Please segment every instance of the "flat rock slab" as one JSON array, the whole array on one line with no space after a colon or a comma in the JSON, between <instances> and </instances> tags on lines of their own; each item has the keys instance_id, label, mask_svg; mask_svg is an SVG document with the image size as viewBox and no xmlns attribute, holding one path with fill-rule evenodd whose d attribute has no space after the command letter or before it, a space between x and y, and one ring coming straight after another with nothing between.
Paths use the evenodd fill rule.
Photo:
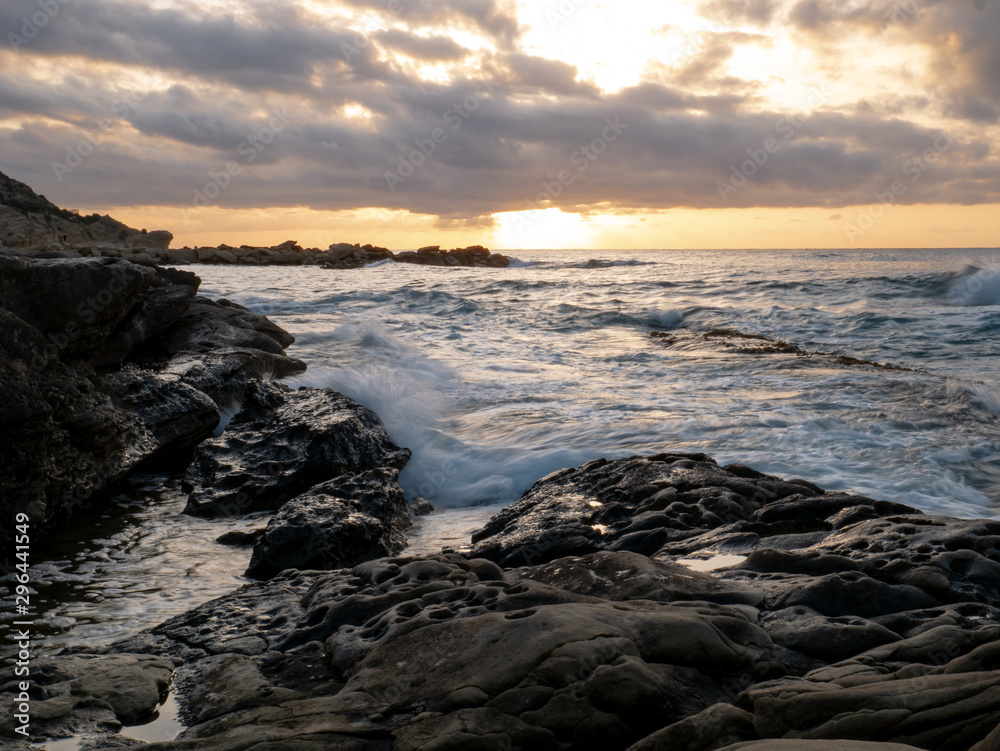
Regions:
<instances>
[{"instance_id":1,"label":"flat rock slab","mask_svg":"<svg viewBox=\"0 0 1000 751\"><path fill-rule=\"evenodd\" d=\"M292 498L321 483L349 473L357 473L381 467L402 469L411 453L393 443L380 420L373 412L331 389L302 388L296 391L277 383L258 383L251 386L246 401L221 436L203 442L198 448L184 480L191 491L185 513L211 517L240 515L258 511L274 511Z\"/></svg>"},{"instance_id":2,"label":"flat rock slab","mask_svg":"<svg viewBox=\"0 0 1000 751\"><path fill-rule=\"evenodd\" d=\"M36 659L32 662L29 683L31 730L35 738L66 737L76 734L120 729L124 725L136 724L152 715L167 692L174 666L170 660L145 655L119 654L100 656L62 656ZM0 671L0 734L16 739L13 710L20 680L14 676L13 667Z\"/></svg>"}]
</instances>

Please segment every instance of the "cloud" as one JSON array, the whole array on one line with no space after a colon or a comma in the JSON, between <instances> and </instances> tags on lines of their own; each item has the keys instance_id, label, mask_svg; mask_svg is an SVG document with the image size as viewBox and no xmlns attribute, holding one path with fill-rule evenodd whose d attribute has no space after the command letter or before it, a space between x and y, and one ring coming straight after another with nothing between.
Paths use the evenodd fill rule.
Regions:
<instances>
[{"instance_id":1,"label":"cloud","mask_svg":"<svg viewBox=\"0 0 1000 751\"><path fill-rule=\"evenodd\" d=\"M166 6L111 0L99 4L69 3L23 48L0 53L0 167L64 205L141 205L189 205L215 180L227 182L210 201L229 208L304 206L330 210L378 207L435 215L446 225L483 224L492 213L525 209L538 199L568 211L660 209L674 207L839 207L872 202L896 180L908 181L898 203L978 203L1000 201L1000 167L992 157L990 132L965 127L1000 106L1000 84L990 33L1000 33L994 6L929 4L903 27L882 31L930 48L951 33L950 55L935 53L927 72L932 88L838 106L814 98L806 87L786 97L800 106L782 107L761 97L760 82L735 77L730 66L736 49L769 45L767 36L729 31L707 33L700 51L674 68L652 65L642 81L609 93L580 78L574 64L521 50L517 17L509 4L487 0L445 3L411 0L394 12L386 1L353 0L332 5L325 17L295 4L244 3L239 15L182 2ZM786 23L799 34L874 34L882 7L841 6L810 0L789 4L726 1L701 8L762 24ZM946 121L949 144L925 169L913 166L943 138L940 129L910 113L942 101L961 119ZM9 0L0 11L0 28L19 28L34 2ZM59 171L88 137L96 142L81 164ZM542 195L562 173L573 177L563 190ZM747 179L731 192L719 188L742 174ZM432 64L436 77L423 78L421 66Z\"/></svg>"}]
</instances>

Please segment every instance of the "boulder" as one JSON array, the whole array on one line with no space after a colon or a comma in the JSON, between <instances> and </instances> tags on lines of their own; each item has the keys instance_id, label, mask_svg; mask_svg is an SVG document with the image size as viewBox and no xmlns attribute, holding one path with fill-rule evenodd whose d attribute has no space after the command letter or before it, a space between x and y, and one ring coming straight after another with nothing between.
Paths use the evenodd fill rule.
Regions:
<instances>
[{"instance_id":1,"label":"boulder","mask_svg":"<svg viewBox=\"0 0 1000 751\"><path fill-rule=\"evenodd\" d=\"M199 516L230 516L277 509L287 501L321 483L344 475L384 467L402 469L411 454L393 443L378 417L369 410L330 389L303 388L296 391L277 383L256 383L251 385L240 412L234 417L223 434L200 444L184 479L190 494L185 512Z\"/></svg>"},{"instance_id":2,"label":"boulder","mask_svg":"<svg viewBox=\"0 0 1000 751\"><path fill-rule=\"evenodd\" d=\"M186 248L166 249L166 257L168 262L176 264L187 264L199 262L197 250L185 247Z\"/></svg>"},{"instance_id":3,"label":"boulder","mask_svg":"<svg viewBox=\"0 0 1000 751\"><path fill-rule=\"evenodd\" d=\"M262 536L256 541L246 575L258 579L270 578L286 569L325 570L351 567L372 559L401 553L405 543L404 531L410 522L403 494L398 485L398 469L379 468L360 474L345 475L319 485L285 503L269 522Z\"/></svg>"}]
</instances>

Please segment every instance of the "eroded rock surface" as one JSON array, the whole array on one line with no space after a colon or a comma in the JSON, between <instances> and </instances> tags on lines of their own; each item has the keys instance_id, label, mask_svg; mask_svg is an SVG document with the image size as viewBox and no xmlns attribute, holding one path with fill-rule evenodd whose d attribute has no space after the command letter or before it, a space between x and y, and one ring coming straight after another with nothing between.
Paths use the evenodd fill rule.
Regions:
<instances>
[{"instance_id":1,"label":"eroded rock surface","mask_svg":"<svg viewBox=\"0 0 1000 751\"><path fill-rule=\"evenodd\" d=\"M488 523L469 554L385 557L327 572L293 568L215 600L112 647L108 654L147 655L177 663L174 684L188 729L172 741L151 745L155 751L331 748L439 751L462 749L713 751L719 749L905 751L991 751L1000 732L1000 522L927 516L905 506L821 489L805 481L769 477L738 465L720 467L703 455L665 454L585 465L547 477ZM394 473L375 469L341 475L286 505L288 526L301 535L324 526L314 501L328 512L334 541L320 562L335 566L336 556L372 553L366 538L337 526L348 499L391 500ZM737 553L743 562L707 572L693 572L676 560Z\"/></svg>"},{"instance_id":2,"label":"eroded rock surface","mask_svg":"<svg viewBox=\"0 0 1000 751\"><path fill-rule=\"evenodd\" d=\"M409 452L393 443L380 420L374 413L331 389L301 388L297 390L272 382L258 382L251 385L241 409L222 434L199 445L185 478L192 491L185 512L201 516L231 516L278 509L287 501L322 483L350 473L363 472L381 467L401 469L409 459Z\"/></svg>"}]
</instances>

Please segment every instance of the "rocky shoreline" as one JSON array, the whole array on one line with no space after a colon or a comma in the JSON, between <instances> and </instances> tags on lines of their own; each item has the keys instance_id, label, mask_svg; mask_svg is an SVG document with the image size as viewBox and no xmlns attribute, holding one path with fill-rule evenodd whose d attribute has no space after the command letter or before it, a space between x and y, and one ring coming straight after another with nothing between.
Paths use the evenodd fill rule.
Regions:
<instances>
[{"instance_id":1,"label":"rocky shoreline","mask_svg":"<svg viewBox=\"0 0 1000 751\"><path fill-rule=\"evenodd\" d=\"M0 249L42 259L72 258L122 258L139 264L156 265L220 264L225 265L305 265L333 269L351 269L386 260L402 263L443 267L475 267L506 268L513 259L478 245L447 250L437 246L426 246L417 250L395 252L370 244L333 243L326 249L301 247L294 239L272 246L227 246L170 248L174 235L164 230L133 229L108 216L97 215L83 216L56 206L24 184L0 172Z\"/></svg>"},{"instance_id":2,"label":"rocky shoreline","mask_svg":"<svg viewBox=\"0 0 1000 751\"><path fill-rule=\"evenodd\" d=\"M906 505L821 489L807 480L778 478L699 454L673 453L594 462L544 477L473 536L467 548L419 557L401 555L420 499L405 499L396 481L410 451L394 444L375 414L330 389L291 389L273 379L305 368L284 352L294 339L270 321L235 304L199 297L197 277L188 272L111 258L42 259L0 254L0 384L7 396L0 417L5 462L0 481L7 511L27 513L38 533L99 504L122 478L142 467L165 464L183 475L190 513L209 517L275 512L257 532L224 541L254 547L247 575L257 581L107 648L69 650L33 661L29 691L35 739L77 737L91 750L141 745L118 731L152 718L169 691L187 728L174 740L145 745L153 751L320 749L618 749L636 751L743 749L993 751L1000 748L1000 521L930 516ZM29 749L13 728L18 683L11 667L0 672L0 733L7 749Z\"/></svg>"}]
</instances>

